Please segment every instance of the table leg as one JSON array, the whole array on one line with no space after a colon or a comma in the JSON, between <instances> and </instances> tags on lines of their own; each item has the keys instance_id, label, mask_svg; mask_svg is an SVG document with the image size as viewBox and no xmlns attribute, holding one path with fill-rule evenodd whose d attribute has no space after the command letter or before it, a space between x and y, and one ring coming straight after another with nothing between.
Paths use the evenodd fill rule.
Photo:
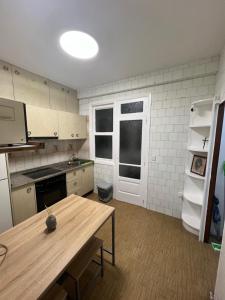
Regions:
<instances>
[{"instance_id":1,"label":"table leg","mask_svg":"<svg viewBox=\"0 0 225 300\"><path fill-rule=\"evenodd\" d=\"M113 212L112 217L112 265L115 265L115 212Z\"/></svg>"},{"instance_id":2,"label":"table leg","mask_svg":"<svg viewBox=\"0 0 225 300\"><path fill-rule=\"evenodd\" d=\"M112 265L115 265L115 210L112 214L111 219L112 217L112 238L111 242L112 246L112 250L110 251L106 249L103 249L103 250L111 255L112 255Z\"/></svg>"}]
</instances>

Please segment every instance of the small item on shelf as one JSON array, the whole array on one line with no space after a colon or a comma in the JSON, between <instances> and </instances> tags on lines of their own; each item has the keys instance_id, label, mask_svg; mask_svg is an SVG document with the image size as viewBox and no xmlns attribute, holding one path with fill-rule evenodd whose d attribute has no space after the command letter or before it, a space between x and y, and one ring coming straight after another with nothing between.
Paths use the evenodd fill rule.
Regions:
<instances>
[{"instance_id":1,"label":"small item on shelf","mask_svg":"<svg viewBox=\"0 0 225 300\"><path fill-rule=\"evenodd\" d=\"M206 142L207 144L209 140L208 140L206 136L202 141L203 141L203 150L205 148L206 144Z\"/></svg>"},{"instance_id":2,"label":"small item on shelf","mask_svg":"<svg viewBox=\"0 0 225 300\"><path fill-rule=\"evenodd\" d=\"M201 176L205 176L206 166L207 161L207 157L196 155L193 156L193 157L191 169L191 172L197 174Z\"/></svg>"}]
</instances>

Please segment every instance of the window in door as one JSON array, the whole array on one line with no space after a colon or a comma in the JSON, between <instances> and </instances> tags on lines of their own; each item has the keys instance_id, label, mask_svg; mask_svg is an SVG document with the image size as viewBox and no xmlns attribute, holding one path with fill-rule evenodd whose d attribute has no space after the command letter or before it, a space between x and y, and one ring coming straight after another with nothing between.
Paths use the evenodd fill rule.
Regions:
<instances>
[{"instance_id":1,"label":"window in door","mask_svg":"<svg viewBox=\"0 0 225 300\"><path fill-rule=\"evenodd\" d=\"M113 158L113 108L112 106L110 106L105 107L99 107L94 109L94 145L95 159L106 160L112 160Z\"/></svg>"}]
</instances>

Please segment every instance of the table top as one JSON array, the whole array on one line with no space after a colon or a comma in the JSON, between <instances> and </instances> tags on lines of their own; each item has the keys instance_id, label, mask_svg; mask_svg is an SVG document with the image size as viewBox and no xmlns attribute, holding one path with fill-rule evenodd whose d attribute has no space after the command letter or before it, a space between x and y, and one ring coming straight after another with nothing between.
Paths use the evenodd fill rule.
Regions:
<instances>
[{"instance_id":1,"label":"table top","mask_svg":"<svg viewBox=\"0 0 225 300\"><path fill-rule=\"evenodd\" d=\"M44 293L66 268L73 259L87 242L99 229L114 212L115 208L78 196L72 195L53 205L50 209L57 219L57 226L56 230L50 233L46 233L46 228L45 221L48 213L44 210L0 235L0 243L5 244L9 249L5 259L0 268L0 299L30 299L37 299Z\"/></svg>"}]
</instances>

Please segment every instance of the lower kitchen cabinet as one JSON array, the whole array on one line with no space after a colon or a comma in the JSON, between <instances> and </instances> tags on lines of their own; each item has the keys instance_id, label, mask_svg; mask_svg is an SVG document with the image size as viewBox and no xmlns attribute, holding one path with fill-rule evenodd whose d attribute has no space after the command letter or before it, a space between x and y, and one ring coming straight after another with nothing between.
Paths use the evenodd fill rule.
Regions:
<instances>
[{"instance_id":1,"label":"lower kitchen cabinet","mask_svg":"<svg viewBox=\"0 0 225 300\"><path fill-rule=\"evenodd\" d=\"M16 225L37 213L36 201L36 197L35 186L34 184L23 187L13 190L11 195L12 203L13 222L15 226Z\"/></svg>"},{"instance_id":2,"label":"lower kitchen cabinet","mask_svg":"<svg viewBox=\"0 0 225 300\"><path fill-rule=\"evenodd\" d=\"M93 165L88 165L90 166L85 166L79 169L69 172L66 174L67 188L67 195L75 194L81 196L86 194L94 189L94 170Z\"/></svg>"}]
</instances>

